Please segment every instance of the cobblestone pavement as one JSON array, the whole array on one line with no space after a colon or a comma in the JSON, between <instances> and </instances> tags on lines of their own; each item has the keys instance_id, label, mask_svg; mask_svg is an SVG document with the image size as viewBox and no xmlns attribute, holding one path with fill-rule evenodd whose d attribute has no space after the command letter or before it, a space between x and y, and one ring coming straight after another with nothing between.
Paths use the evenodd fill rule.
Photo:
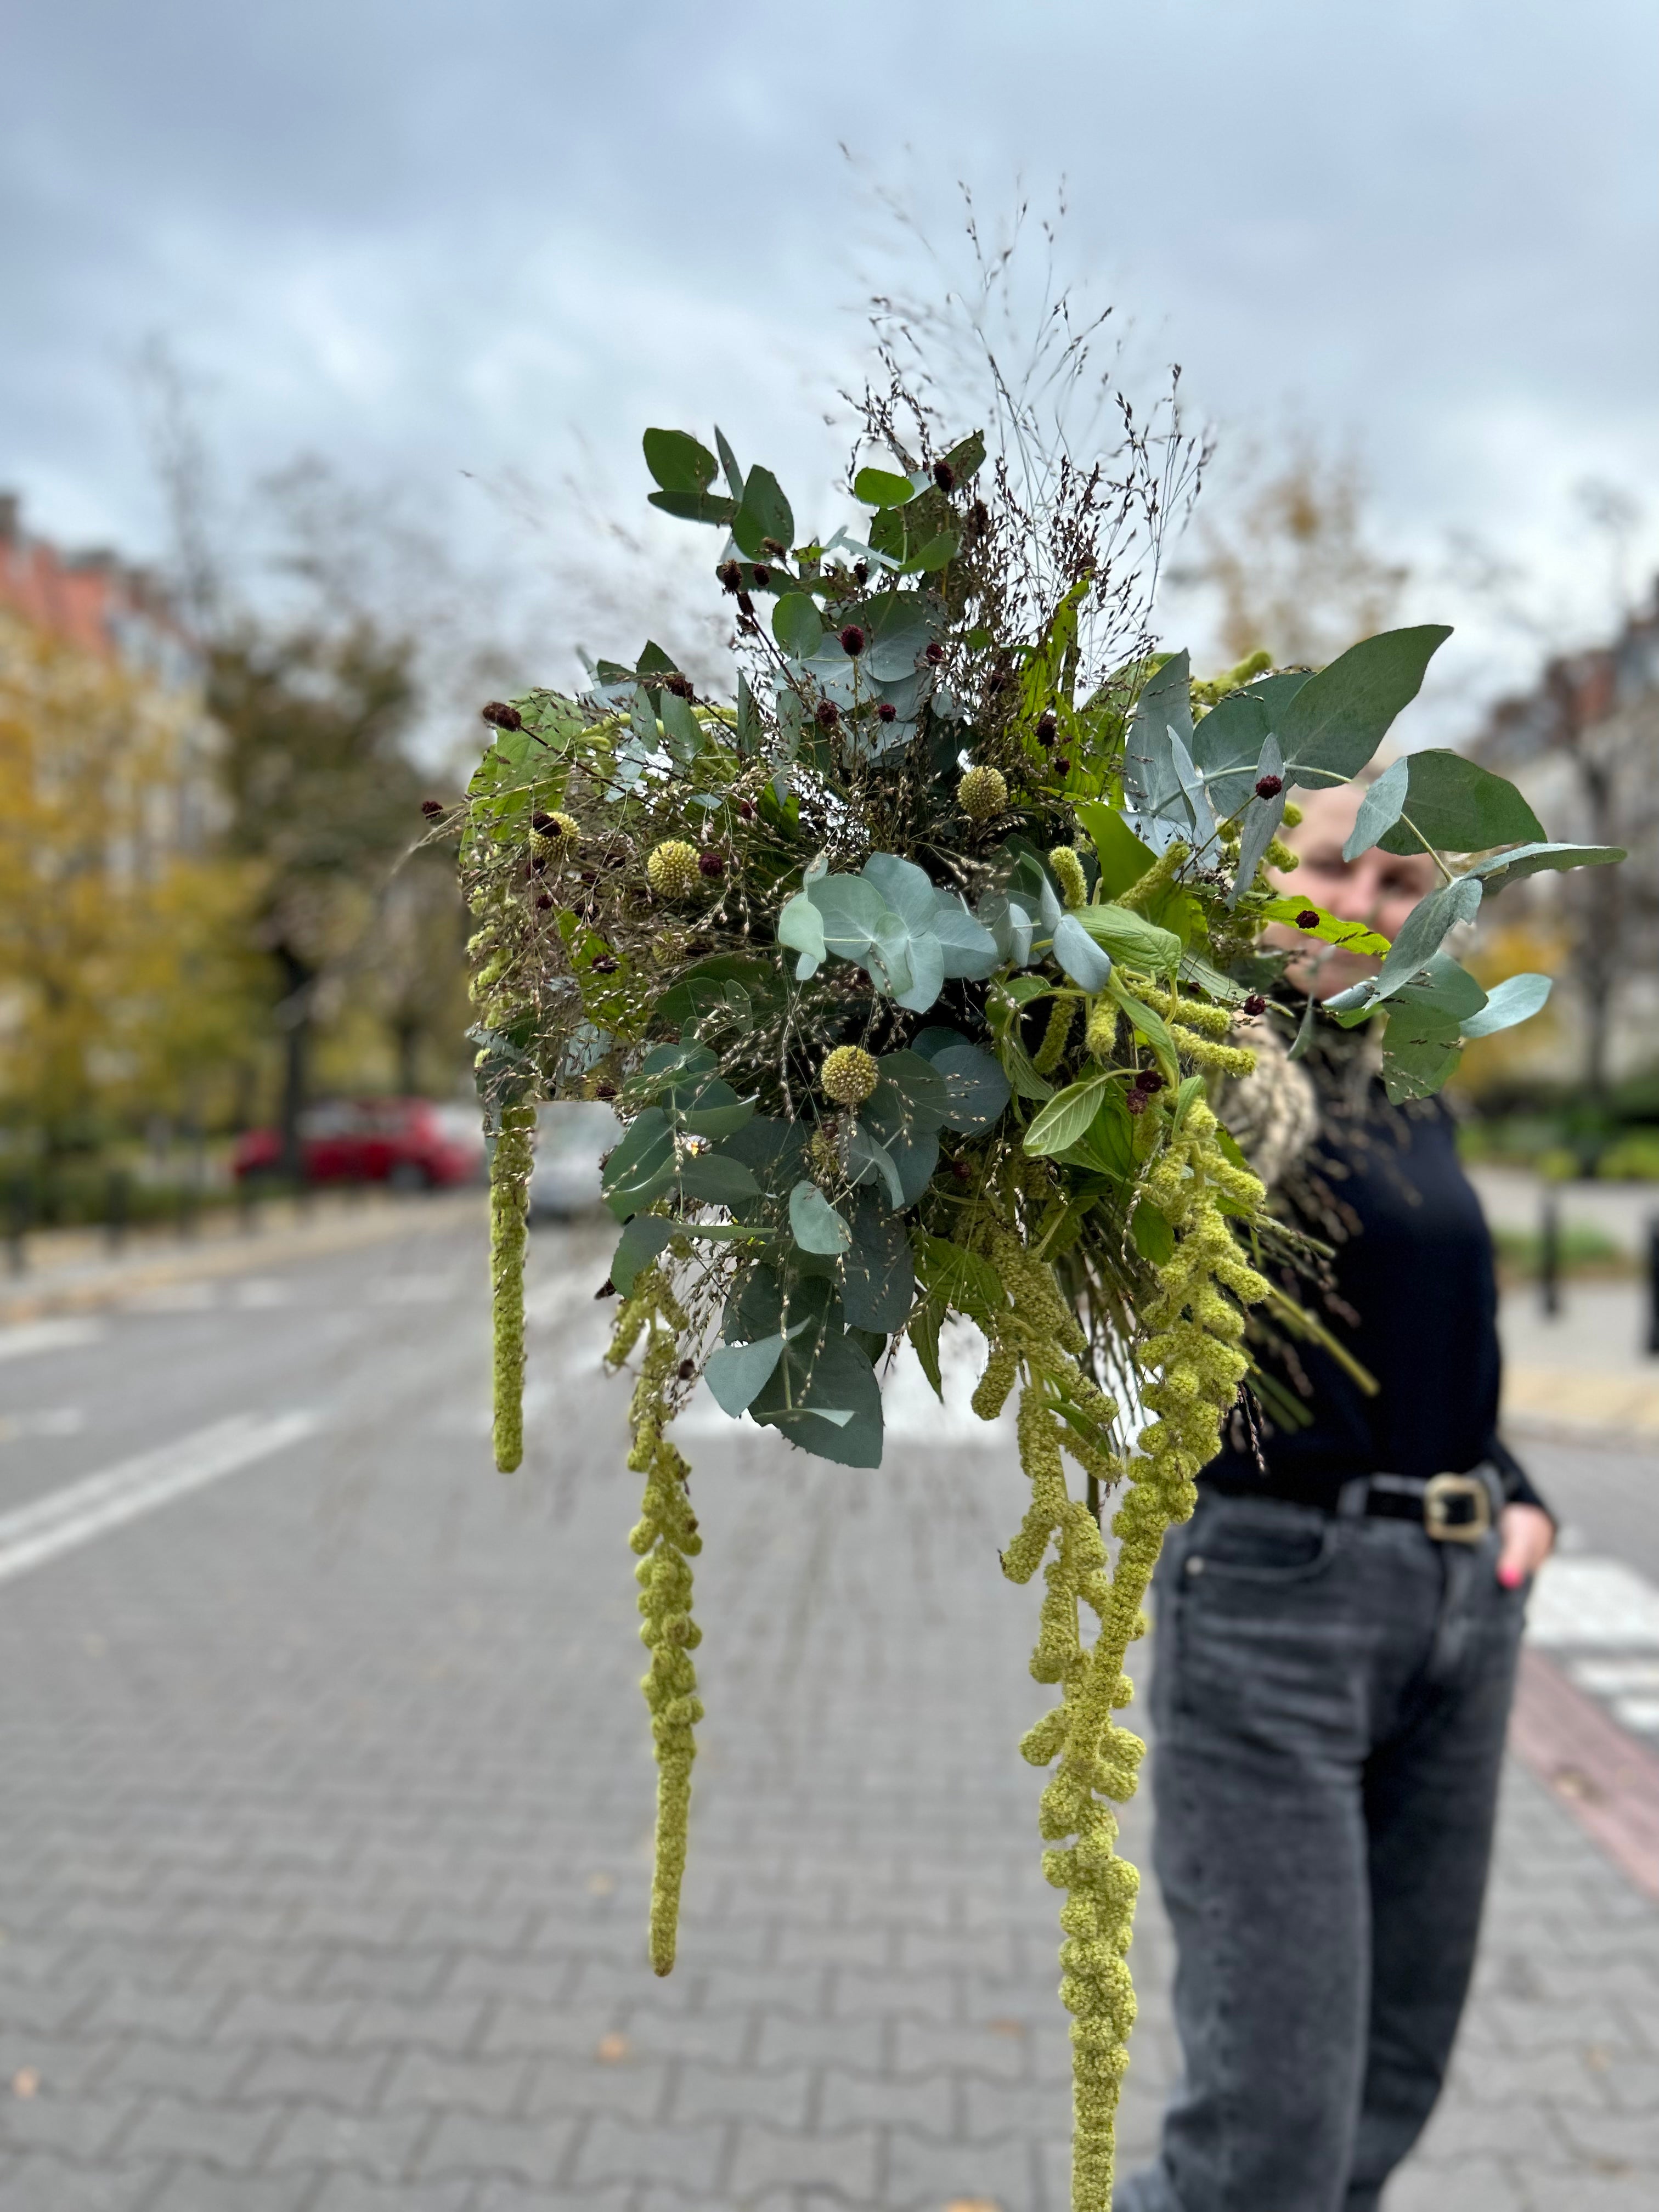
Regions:
<instances>
[{"instance_id":1,"label":"cobblestone pavement","mask_svg":"<svg viewBox=\"0 0 1659 2212\"><path fill-rule=\"evenodd\" d=\"M534 1303L532 1448L525 1474L505 1481L487 1467L477 1232L438 1227L404 1243L311 1261L174 1310L140 1310L0 1369L10 1412L89 1411L82 1428L36 1426L0 1450L0 1509L230 1413L314 1413L317 1433L0 1586L0 2208L13 2212L665 2212L929 2208L980 2199L1012 2212L1054 2212L1066 2202L1066 2044L1054 1988L1055 1902L1038 1869L1035 1777L1014 1744L1048 1697L1024 1672L1036 1598L1002 1582L995 1557L1022 1504L1006 1445L912 1434L878 1476L791 1460L769 1440L695 1440L707 1705L679 1968L659 1984L642 1963L652 1783L626 1538L636 1501L618 1453L623 1393L592 1371L603 1315L585 1297L603 1236L568 1240L586 1279L544 1276ZM1510 1776L1487 1942L1452 2088L1389 2212L1611 2212L1659 2201L1659 1913L1609 1868L1563 1809L1518 1769ZM1126 2158L1148 2149L1172 2068L1166 1930L1149 1894L1133 1958L1144 1999L1122 2123Z\"/></svg>"}]
</instances>

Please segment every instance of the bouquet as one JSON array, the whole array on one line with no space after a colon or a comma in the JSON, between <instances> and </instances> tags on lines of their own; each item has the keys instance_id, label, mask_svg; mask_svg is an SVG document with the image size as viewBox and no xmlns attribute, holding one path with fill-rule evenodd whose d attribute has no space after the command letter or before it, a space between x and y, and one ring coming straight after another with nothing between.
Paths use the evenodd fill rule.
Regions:
<instances>
[{"instance_id":1,"label":"bouquet","mask_svg":"<svg viewBox=\"0 0 1659 2212\"><path fill-rule=\"evenodd\" d=\"M1276 1215L1226 1121L1226 1091L1255 1067L1288 957L1262 945L1269 923L1380 962L1322 1016L1382 1028L1382 1076L1395 1101L1431 1094L1456 1065L1462 1042L1535 1012L1549 981L1522 975L1487 994L1445 947L1449 934L1516 877L1621 855L1550 843L1514 787L1449 750L1413 752L1368 786L1349 850L1431 851L1441 878L1391 944L1280 889L1294 793L1358 777L1449 632L1425 625L1368 638L1322 671L1272 670L1261 654L1210 683L1139 637L1109 653L1115 485L1063 459L1036 507L982 436L902 439L887 416L881 465L859 467L848 487L861 519L805 540L773 472L676 429L644 434L655 507L718 532L714 576L731 604L736 677L726 696L702 696L671 653L649 643L632 665L599 660L580 696L538 690L483 710L493 730L458 825L471 937L477 1073L491 1135L495 1458L520 1463L526 1188L539 1100L611 1099L626 1127L603 1172L619 1236L605 1291L620 1298L608 1361L635 1369L629 1464L645 1481L634 1547L659 1786L648 1947L657 1972L672 1968L699 1704L690 1565L702 1542L672 1421L695 1389L823 1460L873 1468L882 1460L882 1368L907 1340L936 1391L946 1325L970 1321L989 1346L973 1408L992 1420L1012 1395L1030 1505L1002 1559L1011 1580L1045 1582L1031 1672L1059 1696L1020 1748L1050 1775L1039 1801L1047 1879L1063 1893L1060 1997L1073 2016L1075 2206L1109 2205L1115 2109L1135 2004L1127 1959L1138 1876L1114 1844L1144 1746L1117 1717L1133 1694L1124 1666L1166 1528L1189 1514L1222 1420L1259 1378L1252 1344L1262 1328L1324 1334L1281 1283L1311 1258L1308 1237Z\"/></svg>"}]
</instances>

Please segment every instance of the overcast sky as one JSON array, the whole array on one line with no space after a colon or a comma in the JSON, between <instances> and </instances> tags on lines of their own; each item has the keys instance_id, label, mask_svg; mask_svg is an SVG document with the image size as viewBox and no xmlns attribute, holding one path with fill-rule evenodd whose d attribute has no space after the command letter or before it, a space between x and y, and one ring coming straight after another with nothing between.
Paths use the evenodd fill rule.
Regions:
<instances>
[{"instance_id":1,"label":"overcast sky","mask_svg":"<svg viewBox=\"0 0 1659 2212\"><path fill-rule=\"evenodd\" d=\"M1635 550L1644 574L1659 553L1659 10L1646 0L848 0L836 9L497 0L284 0L259 9L207 0L0 0L1 483L23 490L35 529L154 552L162 520L138 433L130 364L160 337L201 391L204 422L235 483L311 449L366 483L400 479L418 505L478 544L512 535L473 478L557 486L582 440L589 473L629 503L643 496L637 436L644 422L721 423L745 456L764 455L804 496L842 450L821 417L859 357L861 279L882 249L863 174L899 189L941 237L951 234L958 178L993 211L1068 181L1067 263L1132 319L1139 363L1182 362L1189 404L1231 449L1296 422L1359 453L1375 487L1378 531L1419 566L1419 589L1466 625L1462 680L1509 672L1490 621L1434 572L1447 532L1468 529L1527 565L1565 631L1594 619L1607 565L1574 499L1588 477L1624 487L1648 512Z\"/></svg>"}]
</instances>

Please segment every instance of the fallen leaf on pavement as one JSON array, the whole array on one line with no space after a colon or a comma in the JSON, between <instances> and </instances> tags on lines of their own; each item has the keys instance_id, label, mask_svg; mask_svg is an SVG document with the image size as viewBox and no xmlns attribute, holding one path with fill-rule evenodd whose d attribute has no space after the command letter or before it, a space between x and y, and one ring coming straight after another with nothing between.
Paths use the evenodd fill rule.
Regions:
<instances>
[{"instance_id":1,"label":"fallen leaf on pavement","mask_svg":"<svg viewBox=\"0 0 1659 2212\"><path fill-rule=\"evenodd\" d=\"M629 2040L625 2036L614 2032L605 2034L598 2044L596 2055L602 2063L615 2063L627 2057L629 2048Z\"/></svg>"},{"instance_id":2,"label":"fallen leaf on pavement","mask_svg":"<svg viewBox=\"0 0 1659 2212\"><path fill-rule=\"evenodd\" d=\"M11 2085L14 2094L21 2099L30 2099L35 2095L40 2084L40 2076L38 2069L31 2067L21 2068L14 2076Z\"/></svg>"}]
</instances>

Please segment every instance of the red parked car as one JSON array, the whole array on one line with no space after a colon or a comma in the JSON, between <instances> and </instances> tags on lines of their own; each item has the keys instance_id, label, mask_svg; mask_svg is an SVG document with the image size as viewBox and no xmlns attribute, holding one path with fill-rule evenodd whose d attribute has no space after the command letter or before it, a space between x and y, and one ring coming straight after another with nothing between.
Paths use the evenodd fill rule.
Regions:
<instances>
[{"instance_id":1,"label":"red parked car","mask_svg":"<svg viewBox=\"0 0 1659 2212\"><path fill-rule=\"evenodd\" d=\"M400 1190L447 1188L478 1181L484 1171L484 1151L481 1120L476 1110L415 1098L385 1097L323 1102L308 1109L301 1121L306 1179L313 1183L384 1182ZM267 1128L249 1132L239 1139L232 1155L233 1172L239 1180L279 1174L282 1142L278 1130Z\"/></svg>"}]
</instances>

